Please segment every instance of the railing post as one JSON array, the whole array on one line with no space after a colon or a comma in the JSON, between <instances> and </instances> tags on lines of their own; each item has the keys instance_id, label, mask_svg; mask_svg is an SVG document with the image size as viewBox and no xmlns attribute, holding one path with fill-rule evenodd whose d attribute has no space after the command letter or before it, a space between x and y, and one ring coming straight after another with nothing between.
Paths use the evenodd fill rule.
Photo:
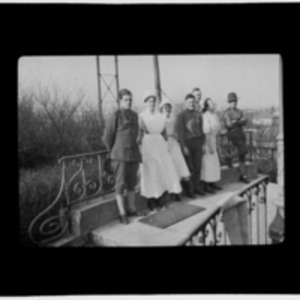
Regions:
<instances>
[{"instance_id":1,"label":"railing post","mask_svg":"<svg viewBox=\"0 0 300 300\"><path fill-rule=\"evenodd\" d=\"M250 152L250 161L252 164L253 160L253 133L252 131L248 133L250 134L249 136Z\"/></svg>"},{"instance_id":2,"label":"railing post","mask_svg":"<svg viewBox=\"0 0 300 300\"><path fill-rule=\"evenodd\" d=\"M282 241L284 237L284 216L285 218L284 209L284 141L283 118L283 98L282 93L283 89L282 88L283 84L282 79L282 62L280 59L279 64L280 65L279 72L279 93L280 97L279 108L279 134L277 138L277 149L278 153L277 174L278 194L277 198L274 202L277 208L277 213L274 219L269 228L269 235L273 242L273 243Z\"/></svg>"}]
</instances>

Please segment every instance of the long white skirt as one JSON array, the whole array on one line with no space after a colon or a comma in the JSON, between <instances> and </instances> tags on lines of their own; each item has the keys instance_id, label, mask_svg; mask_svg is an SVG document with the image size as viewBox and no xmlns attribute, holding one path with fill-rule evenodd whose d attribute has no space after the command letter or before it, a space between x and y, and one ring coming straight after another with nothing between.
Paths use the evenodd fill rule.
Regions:
<instances>
[{"instance_id":1,"label":"long white skirt","mask_svg":"<svg viewBox=\"0 0 300 300\"><path fill-rule=\"evenodd\" d=\"M221 178L221 174L219 158L217 151L216 143L216 139L214 138L213 140L214 154L210 154L209 152L209 148L207 144L205 146L205 153L202 157L201 176L201 180L208 182L215 182L220 180Z\"/></svg>"},{"instance_id":2,"label":"long white skirt","mask_svg":"<svg viewBox=\"0 0 300 300\"><path fill-rule=\"evenodd\" d=\"M163 193L167 191L170 193L180 193L181 191L180 179L178 175L170 154L168 151L167 144L161 134L145 134L142 144L142 157L143 161L141 165L141 195L147 198L159 198Z\"/></svg>"},{"instance_id":3,"label":"long white skirt","mask_svg":"<svg viewBox=\"0 0 300 300\"><path fill-rule=\"evenodd\" d=\"M179 177L182 178L190 176L190 173L187 165L181 150L179 143L174 138L170 137L168 137L168 146L169 154L170 152L172 158Z\"/></svg>"}]
</instances>

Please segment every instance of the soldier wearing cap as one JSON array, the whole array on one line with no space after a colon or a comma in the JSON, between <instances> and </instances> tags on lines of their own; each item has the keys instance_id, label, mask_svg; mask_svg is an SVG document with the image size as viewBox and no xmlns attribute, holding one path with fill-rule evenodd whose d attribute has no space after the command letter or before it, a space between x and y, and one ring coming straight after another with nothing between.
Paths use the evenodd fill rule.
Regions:
<instances>
[{"instance_id":1,"label":"soldier wearing cap","mask_svg":"<svg viewBox=\"0 0 300 300\"><path fill-rule=\"evenodd\" d=\"M138 121L138 114L131 110L132 102L132 93L126 89L119 90L118 100L121 108L114 112L111 117L107 120L103 138L104 143L110 153L110 156L115 175L116 185L116 196L121 224L128 224L128 216L140 216L144 214L136 210L135 203L135 189L138 179L138 173L139 165L141 161L141 157L137 141L139 128ZM123 194L125 189L127 190L127 196L128 202L125 204L125 199Z\"/></svg>"},{"instance_id":2,"label":"soldier wearing cap","mask_svg":"<svg viewBox=\"0 0 300 300\"><path fill-rule=\"evenodd\" d=\"M248 120L244 118L243 111L237 108L237 102L238 98L236 94L233 92L228 94L228 98L227 100L230 106L224 113L223 117L224 119L225 126L227 130L227 137L230 142L234 145L235 151L231 154L226 156L226 162L231 169L233 167L231 161L233 157L238 156L239 160L240 172L240 181L245 183L249 183L246 177L245 172L245 158L248 151L246 144L246 137L243 131L242 127L247 124Z\"/></svg>"}]
</instances>

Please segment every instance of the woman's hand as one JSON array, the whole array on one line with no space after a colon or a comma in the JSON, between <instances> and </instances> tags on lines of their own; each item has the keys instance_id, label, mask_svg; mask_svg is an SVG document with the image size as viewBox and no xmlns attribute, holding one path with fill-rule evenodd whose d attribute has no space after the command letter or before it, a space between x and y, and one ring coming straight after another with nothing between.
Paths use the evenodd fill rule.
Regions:
<instances>
[{"instance_id":1,"label":"woman's hand","mask_svg":"<svg viewBox=\"0 0 300 300\"><path fill-rule=\"evenodd\" d=\"M214 153L214 149L211 147L209 147L209 152L212 156Z\"/></svg>"},{"instance_id":2,"label":"woman's hand","mask_svg":"<svg viewBox=\"0 0 300 300\"><path fill-rule=\"evenodd\" d=\"M189 150L185 145L183 148L184 155L189 156L190 154Z\"/></svg>"},{"instance_id":3,"label":"woman's hand","mask_svg":"<svg viewBox=\"0 0 300 300\"><path fill-rule=\"evenodd\" d=\"M204 144L202 148L202 153L203 155L206 154L206 148Z\"/></svg>"}]
</instances>

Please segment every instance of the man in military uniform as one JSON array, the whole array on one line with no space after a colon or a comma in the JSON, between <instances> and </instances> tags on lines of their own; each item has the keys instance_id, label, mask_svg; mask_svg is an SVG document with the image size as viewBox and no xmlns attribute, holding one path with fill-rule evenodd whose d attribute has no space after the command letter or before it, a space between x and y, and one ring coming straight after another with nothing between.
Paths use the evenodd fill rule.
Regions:
<instances>
[{"instance_id":1,"label":"man in military uniform","mask_svg":"<svg viewBox=\"0 0 300 300\"><path fill-rule=\"evenodd\" d=\"M230 106L224 113L223 117L224 119L225 126L227 130L227 134L228 140L232 143L235 148L234 152L226 156L226 162L231 169L233 167L231 162L232 158L238 156L239 160L240 172L240 181L245 183L249 183L246 177L245 172L245 158L248 151L246 144L246 137L243 131L242 127L247 124L248 120L244 118L243 111L237 108L237 102L238 98L236 94L232 92L228 94L228 102Z\"/></svg>"},{"instance_id":2,"label":"man in military uniform","mask_svg":"<svg viewBox=\"0 0 300 300\"><path fill-rule=\"evenodd\" d=\"M127 216L138 216L143 215L135 209L135 188L137 184L139 164L141 161L141 156L137 142L138 132L138 116L135 112L131 110L132 102L132 95L130 91L126 89L122 89L119 93L119 99L120 109L114 112L111 117L107 121L103 137L103 141L109 152L115 174L116 188L116 197L119 210L121 224L128 224ZM125 205L124 198L124 189L127 190L128 205Z\"/></svg>"},{"instance_id":3,"label":"man in military uniform","mask_svg":"<svg viewBox=\"0 0 300 300\"><path fill-rule=\"evenodd\" d=\"M196 110L196 100L194 95L190 93L185 98L186 109L178 115L176 122L176 129L179 141L189 169L191 175L188 188L185 189L187 196L191 198L195 198L194 193L205 195L205 193L200 186L200 175L202 157L203 149L203 140L204 136L202 126L202 114Z\"/></svg>"}]
</instances>

